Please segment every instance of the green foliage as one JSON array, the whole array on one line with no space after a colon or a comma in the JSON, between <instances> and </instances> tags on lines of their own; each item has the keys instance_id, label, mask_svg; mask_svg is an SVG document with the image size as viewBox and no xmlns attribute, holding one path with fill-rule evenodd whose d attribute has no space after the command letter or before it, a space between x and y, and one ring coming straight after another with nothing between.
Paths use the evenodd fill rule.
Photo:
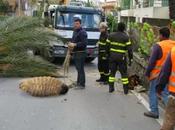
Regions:
<instances>
[{"instance_id":1,"label":"green foliage","mask_svg":"<svg viewBox=\"0 0 175 130\"><path fill-rule=\"evenodd\" d=\"M154 43L158 42L159 31L160 27L154 26L152 26L147 23L142 24L134 23L130 23L130 30L129 32L131 41L133 44L135 49L135 46L139 52L144 56L149 56L151 51L151 47L152 47ZM175 40L175 23L173 20L172 23L170 25L170 31L171 33L170 38L174 40Z\"/></svg>"},{"instance_id":2,"label":"green foliage","mask_svg":"<svg viewBox=\"0 0 175 130\"><path fill-rule=\"evenodd\" d=\"M151 25L150 25L146 23L144 23L142 28L141 31L141 36L140 45L140 49L138 50L142 51L140 52L146 55L147 56L151 55L150 54L152 45L156 42L156 39L152 28Z\"/></svg>"},{"instance_id":3,"label":"green foliage","mask_svg":"<svg viewBox=\"0 0 175 130\"><path fill-rule=\"evenodd\" d=\"M96 6L93 1L89 0L86 1L88 2L84 2L85 7L96 7Z\"/></svg>"},{"instance_id":4,"label":"green foliage","mask_svg":"<svg viewBox=\"0 0 175 130\"><path fill-rule=\"evenodd\" d=\"M9 9L9 5L8 1L4 0L0 0L0 13L6 14L7 13Z\"/></svg>"},{"instance_id":5,"label":"green foliage","mask_svg":"<svg viewBox=\"0 0 175 130\"><path fill-rule=\"evenodd\" d=\"M11 66L10 68L6 70L2 70L0 73L1 76L30 76L49 75L53 75L54 72L56 72L56 66L49 63L39 58L36 58L32 56L29 56L28 51L29 50L42 49L47 47L50 40L56 39L61 37L58 36L51 31L44 28L42 20L37 18L27 17L10 17L5 20L1 21L0 22L0 52L1 50L0 57L0 65L3 64L10 64Z\"/></svg>"},{"instance_id":6,"label":"green foliage","mask_svg":"<svg viewBox=\"0 0 175 130\"><path fill-rule=\"evenodd\" d=\"M141 29L138 23L134 23L133 22L129 23L129 29L130 41L132 42L133 48L134 51L138 51L140 39Z\"/></svg>"},{"instance_id":7,"label":"green foliage","mask_svg":"<svg viewBox=\"0 0 175 130\"><path fill-rule=\"evenodd\" d=\"M131 41L134 41L134 46L139 46L137 47L139 52L143 55L145 56L149 56L150 54L152 45L157 42L156 35L154 34L153 27L147 23L142 24L134 23L130 23L130 29L131 35L130 33Z\"/></svg>"},{"instance_id":8,"label":"green foliage","mask_svg":"<svg viewBox=\"0 0 175 130\"><path fill-rule=\"evenodd\" d=\"M56 74L57 68L58 67L44 60L39 57L33 58L35 57L30 57L21 55L21 57L18 56L20 55L12 56L9 55L0 60L0 64L5 64L3 63L9 64L12 66L8 69L4 71L5 70L0 70L0 76L11 77L25 77L42 76L55 76L55 77L59 76L57 72Z\"/></svg>"},{"instance_id":9,"label":"green foliage","mask_svg":"<svg viewBox=\"0 0 175 130\"><path fill-rule=\"evenodd\" d=\"M175 28L175 21L172 22L172 27Z\"/></svg>"},{"instance_id":10,"label":"green foliage","mask_svg":"<svg viewBox=\"0 0 175 130\"><path fill-rule=\"evenodd\" d=\"M116 16L111 15L113 14L108 14L107 16L107 20L108 26L110 30L110 32L112 32L116 31L117 27L117 20Z\"/></svg>"},{"instance_id":11,"label":"green foliage","mask_svg":"<svg viewBox=\"0 0 175 130\"><path fill-rule=\"evenodd\" d=\"M7 16L2 16L4 15L1 16L0 14L0 21L3 21L7 19L8 18L10 17Z\"/></svg>"}]
</instances>

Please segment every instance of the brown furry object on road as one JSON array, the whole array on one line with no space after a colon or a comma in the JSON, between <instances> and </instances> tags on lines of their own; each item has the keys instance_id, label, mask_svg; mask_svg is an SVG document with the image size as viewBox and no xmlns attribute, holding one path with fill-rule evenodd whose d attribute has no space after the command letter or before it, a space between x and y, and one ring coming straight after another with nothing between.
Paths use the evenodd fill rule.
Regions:
<instances>
[{"instance_id":1,"label":"brown furry object on road","mask_svg":"<svg viewBox=\"0 0 175 130\"><path fill-rule=\"evenodd\" d=\"M140 84L140 80L138 75L134 74L136 75L133 75L129 76L128 81L129 79L129 88L130 90L134 90L134 86L135 87Z\"/></svg>"},{"instance_id":2,"label":"brown furry object on road","mask_svg":"<svg viewBox=\"0 0 175 130\"><path fill-rule=\"evenodd\" d=\"M28 93L33 96L40 96L38 97L51 96L65 94L67 93L69 89L68 86L61 81L56 78L50 77L35 77L33 78L27 79L22 81L19 86L20 89Z\"/></svg>"}]
</instances>

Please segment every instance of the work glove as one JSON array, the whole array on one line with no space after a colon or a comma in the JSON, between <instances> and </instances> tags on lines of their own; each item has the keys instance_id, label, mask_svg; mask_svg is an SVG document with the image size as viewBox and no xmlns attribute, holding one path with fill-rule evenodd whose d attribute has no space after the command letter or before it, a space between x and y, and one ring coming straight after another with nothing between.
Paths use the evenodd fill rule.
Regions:
<instances>
[{"instance_id":1,"label":"work glove","mask_svg":"<svg viewBox=\"0 0 175 130\"><path fill-rule=\"evenodd\" d=\"M133 61L133 59L129 59L129 64L127 65L131 66Z\"/></svg>"},{"instance_id":2,"label":"work glove","mask_svg":"<svg viewBox=\"0 0 175 130\"><path fill-rule=\"evenodd\" d=\"M77 44L69 42L68 44L68 48L69 50L73 50L76 45Z\"/></svg>"}]
</instances>

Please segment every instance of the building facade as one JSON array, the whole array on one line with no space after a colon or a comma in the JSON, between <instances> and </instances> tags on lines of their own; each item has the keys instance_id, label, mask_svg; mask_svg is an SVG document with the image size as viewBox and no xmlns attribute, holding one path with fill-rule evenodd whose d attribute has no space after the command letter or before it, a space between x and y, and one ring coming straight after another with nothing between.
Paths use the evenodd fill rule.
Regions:
<instances>
[{"instance_id":1,"label":"building facade","mask_svg":"<svg viewBox=\"0 0 175 130\"><path fill-rule=\"evenodd\" d=\"M146 22L150 23L154 25L162 26L168 24L170 18L169 15L169 0L119 0L120 5L121 9L120 14L121 20L123 20L129 22L140 22L138 23Z\"/></svg>"},{"instance_id":2,"label":"building facade","mask_svg":"<svg viewBox=\"0 0 175 130\"><path fill-rule=\"evenodd\" d=\"M33 9L30 5L28 0L7 0L11 9L11 11L13 14L14 15L23 16L21 15L31 16L32 14Z\"/></svg>"},{"instance_id":3,"label":"building facade","mask_svg":"<svg viewBox=\"0 0 175 130\"><path fill-rule=\"evenodd\" d=\"M105 14L110 14L108 13L114 12L112 11L116 8L114 7L117 7L117 1L115 0L111 1L107 1L101 4L102 9L104 10Z\"/></svg>"}]
</instances>

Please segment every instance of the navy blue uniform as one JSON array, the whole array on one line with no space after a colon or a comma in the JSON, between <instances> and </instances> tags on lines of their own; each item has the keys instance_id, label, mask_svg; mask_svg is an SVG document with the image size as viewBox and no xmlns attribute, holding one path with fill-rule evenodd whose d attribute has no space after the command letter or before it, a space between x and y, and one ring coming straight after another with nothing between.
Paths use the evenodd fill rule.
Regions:
<instances>
[{"instance_id":1,"label":"navy blue uniform","mask_svg":"<svg viewBox=\"0 0 175 130\"><path fill-rule=\"evenodd\" d=\"M98 69L100 73L100 77L101 76L99 80L96 81L101 82L108 82L109 72L109 56L107 43L106 41L108 36L107 32L102 32L100 35L100 37L98 43L99 47L98 60Z\"/></svg>"}]
</instances>

